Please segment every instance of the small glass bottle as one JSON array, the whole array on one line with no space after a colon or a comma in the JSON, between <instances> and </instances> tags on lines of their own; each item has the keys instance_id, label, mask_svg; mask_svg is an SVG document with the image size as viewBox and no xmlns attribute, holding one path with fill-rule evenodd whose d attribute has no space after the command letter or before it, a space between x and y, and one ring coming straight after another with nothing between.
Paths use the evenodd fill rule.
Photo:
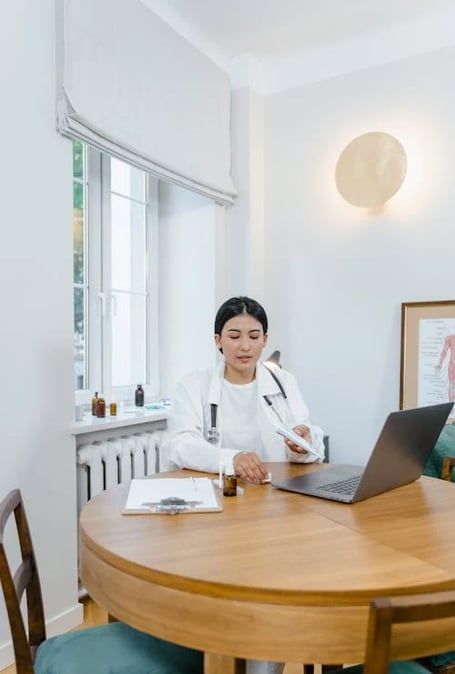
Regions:
<instances>
[{"instance_id":1,"label":"small glass bottle","mask_svg":"<svg viewBox=\"0 0 455 674\"><path fill-rule=\"evenodd\" d=\"M96 412L96 416L100 418L105 417L105 401L103 397L99 397L97 401Z\"/></svg>"},{"instance_id":2,"label":"small glass bottle","mask_svg":"<svg viewBox=\"0 0 455 674\"><path fill-rule=\"evenodd\" d=\"M135 406L141 407L144 406L144 392L143 388L141 384L138 384L135 393Z\"/></svg>"},{"instance_id":3,"label":"small glass bottle","mask_svg":"<svg viewBox=\"0 0 455 674\"><path fill-rule=\"evenodd\" d=\"M230 474L231 475L225 474L223 477L223 496L237 496L237 479L236 475Z\"/></svg>"},{"instance_id":4,"label":"small glass bottle","mask_svg":"<svg viewBox=\"0 0 455 674\"><path fill-rule=\"evenodd\" d=\"M111 402L109 407L110 415L111 416L116 416L117 412L117 403L115 402Z\"/></svg>"},{"instance_id":5,"label":"small glass bottle","mask_svg":"<svg viewBox=\"0 0 455 674\"><path fill-rule=\"evenodd\" d=\"M91 404L92 416L97 416L97 406L98 396L98 392L95 392L95 393L92 399Z\"/></svg>"}]
</instances>

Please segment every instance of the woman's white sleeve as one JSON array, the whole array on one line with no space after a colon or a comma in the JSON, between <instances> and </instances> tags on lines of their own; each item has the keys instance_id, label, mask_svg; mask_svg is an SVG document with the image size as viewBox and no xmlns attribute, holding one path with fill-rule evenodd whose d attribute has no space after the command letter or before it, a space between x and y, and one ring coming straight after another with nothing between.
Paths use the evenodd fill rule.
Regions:
<instances>
[{"instance_id":1,"label":"woman's white sleeve","mask_svg":"<svg viewBox=\"0 0 455 674\"><path fill-rule=\"evenodd\" d=\"M286 449L287 457L291 462L300 463L322 462L324 459L325 446L324 448L324 434L322 429L318 426L312 424L310 420L309 410L307 405L303 398L296 380L292 374L287 373L286 389L292 416L290 423L292 427L302 424L308 426L311 434L312 441L311 443L314 448L316 456L313 454L300 454L293 452L288 448Z\"/></svg>"},{"instance_id":2,"label":"woman's white sleeve","mask_svg":"<svg viewBox=\"0 0 455 674\"><path fill-rule=\"evenodd\" d=\"M192 385L182 381L178 386L168 420L168 430L167 439L161 451L163 469L171 470L181 468L185 468L214 473L218 473L221 467L226 471L231 471L233 458L239 451L221 448L206 441L204 437L203 403L200 390L192 390Z\"/></svg>"}]
</instances>

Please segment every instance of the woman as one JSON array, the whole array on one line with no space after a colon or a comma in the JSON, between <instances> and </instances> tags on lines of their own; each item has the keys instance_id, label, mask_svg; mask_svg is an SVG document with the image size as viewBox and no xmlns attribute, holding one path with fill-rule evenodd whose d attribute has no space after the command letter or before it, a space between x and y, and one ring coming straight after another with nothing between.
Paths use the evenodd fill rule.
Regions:
<instances>
[{"instance_id":1,"label":"woman","mask_svg":"<svg viewBox=\"0 0 455 674\"><path fill-rule=\"evenodd\" d=\"M268 337L268 320L263 307L253 299L246 297L234 297L221 304L215 319L215 344L224 357L216 368L186 375L178 385L169 422L169 440L164 451L169 468L188 468L217 473L221 467L225 473L233 473L250 482L261 483L267 481L268 475L264 462L271 461L313 462L323 460L324 452L322 429L310 425L308 409L301 395L294 377L284 370L272 371L259 361ZM275 430L280 424L291 428L311 445L311 453L279 435Z\"/></svg>"}]
</instances>

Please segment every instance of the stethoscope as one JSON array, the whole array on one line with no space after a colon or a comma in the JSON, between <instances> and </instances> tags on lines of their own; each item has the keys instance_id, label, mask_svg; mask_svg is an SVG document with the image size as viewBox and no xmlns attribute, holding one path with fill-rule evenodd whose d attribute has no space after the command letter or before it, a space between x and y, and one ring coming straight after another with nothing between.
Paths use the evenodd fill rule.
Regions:
<instances>
[{"instance_id":1,"label":"stethoscope","mask_svg":"<svg viewBox=\"0 0 455 674\"><path fill-rule=\"evenodd\" d=\"M217 429L217 421L218 403L210 403L211 425L206 434L206 440L213 444L217 444L219 441L219 433ZM287 401L287 395L283 385L277 375L264 363L262 363L276 383L284 400ZM281 416L275 408L272 401L268 395L263 395L263 398L266 403L276 415L280 423L284 422Z\"/></svg>"}]
</instances>

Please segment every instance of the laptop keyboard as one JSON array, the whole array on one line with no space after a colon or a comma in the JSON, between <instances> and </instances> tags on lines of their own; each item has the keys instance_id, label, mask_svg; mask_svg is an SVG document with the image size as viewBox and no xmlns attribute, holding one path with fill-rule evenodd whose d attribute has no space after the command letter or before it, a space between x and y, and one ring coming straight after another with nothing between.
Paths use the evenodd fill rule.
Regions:
<instances>
[{"instance_id":1,"label":"laptop keyboard","mask_svg":"<svg viewBox=\"0 0 455 674\"><path fill-rule=\"evenodd\" d=\"M349 495L354 493L361 479L362 475L359 475L340 481L319 486L318 489L330 492L345 494Z\"/></svg>"}]
</instances>

